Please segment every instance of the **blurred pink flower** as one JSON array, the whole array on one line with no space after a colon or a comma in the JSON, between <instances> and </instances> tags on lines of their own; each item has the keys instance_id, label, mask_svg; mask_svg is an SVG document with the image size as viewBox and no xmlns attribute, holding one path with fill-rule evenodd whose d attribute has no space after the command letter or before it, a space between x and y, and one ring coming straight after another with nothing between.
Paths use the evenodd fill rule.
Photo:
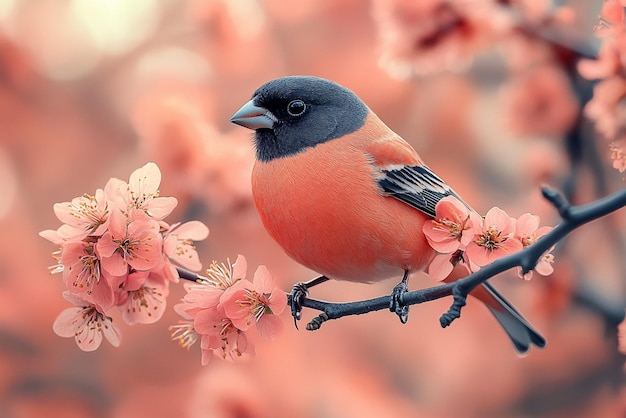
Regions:
<instances>
[{"instance_id":1,"label":"blurred pink flower","mask_svg":"<svg viewBox=\"0 0 626 418\"><path fill-rule=\"evenodd\" d=\"M520 134L563 136L574 126L579 110L579 102L572 89L570 80L562 69L552 64L539 66L516 73L507 87L502 91L506 101L508 118L511 129Z\"/></svg>"},{"instance_id":2,"label":"blurred pink flower","mask_svg":"<svg viewBox=\"0 0 626 418\"><path fill-rule=\"evenodd\" d=\"M604 39L600 48L597 59L581 59L578 64L578 71L584 78L592 80L605 78L615 75L623 74L626 70L626 45L623 43L626 36L609 37Z\"/></svg>"},{"instance_id":3,"label":"blurred pink flower","mask_svg":"<svg viewBox=\"0 0 626 418\"><path fill-rule=\"evenodd\" d=\"M622 172L626 169L626 163L622 149L622 144L626 139L626 2L622 0L606 0L602 7L599 24L595 29L598 36L602 38L602 43L597 60L581 60L578 66L579 73L585 78L602 80L594 88L593 98L586 105L584 111L587 117L595 123L595 129L611 142L611 157L613 161L613 167Z\"/></svg>"},{"instance_id":4,"label":"blurred pink flower","mask_svg":"<svg viewBox=\"0 0 626 418\"><path fill-rule=\"evenodd\" d=\"M622 0L605 0L602 6L600 16L600 23L594 29L599 36L602 37L613 36L624 31L626 20L626 14L624 9L626 8L626 1Z\"/></svg>"},{"instance_id":5,"label":"blurred pink flower","mask_svg":"<svg viewBox=\"0 0 626 418\"><path fill-rule=\"evenodd\" d=\"M381 64L397 75L426 74L452 69L458 69L468 64L474 55L497 41L499 30L499 19L494 19L495 2L485 0L471 3L436 0L413 1L409 0L375 0L372 5L374 18L377 25L382 50L381 55Z\"/></svg>"},{"instance_id":6,"label":"blurred pink flower","mask_svg":"<svg viewBox=\"0 0 626 418\"><path fill-rule=\"evenodd\" d=\"M136 219L130 218L118 211L114 211L110 216L109 229L98 241L96 248L98 254L101 258L102 270L113 276L124 276L128 274L129 267L138 270L149 270L158 266L162 261L162 236L159 232L161 227L158 222L149 218L142 218L137 215Z\"/></svg>"},{"instance_id":7,"label":"blurred pink flower","mask_svg":"<svg viewBox=\"0 0 626 418\"><path fill-rule=\"evenodd\" d=\"M626 320L625 318L618 326L618 348L621 353L625 355L626 355Z\"/></svg>"},{"instance_id":8,"label":"blurred pink flower","mask_svg":"<svg viewBox=\"0 0 626 418\"><path fill-rule=\"evenodd\" d=\"M282 330L283 323L278 316L286 308L287 298L285 292L276 287L274 278L270 271L264 266L259 266L254 275L253 282L246 280L241 280L225 291L220 299L220 303L223 307L225 313L237 328L246 332L252 325L256 325L260 335L269 340L274 340Z\"/></svg>"},{"instance_id":9,"label":"blurred pink flower","mask_svg":"<svg viewBox=\"0 0 626 418\"><path fill-rule=\"evenodd\" d=\"M626 137L626 78L618 76L614 76L600 81L594 88L593 98L588 102L584 110L586 116L594 121L596 130L611 142Z\"/></svg>"},{"instance_id":10,"label":"blurred pink flower","mask_svg":"<svg viewBox=\"0 0 626 418\"><path fill-rule=\"evenodd\" d=\"M626 149L624 145L626 140L626 136L624 139L614 142L610 144L611 158L613 161L613 167L623 173L626 169Z\"/></svg>"},{"instance_id":11,"label":"blurred pink flower","mask_svg":"<svg viewBox=\"0 0 626 418\"><path fill-rule=\"evenodd\" d=\"M491 263L497 259L522 250L522 243L513 236L515 232L515 220L507 215L504 211L497 207L493 207L487 213L482 224L473 225L474 236L467 248L466 253L469 260L479 266L484 266Z\"/></svg>"},{"instance_id":12,"label":"blurred pink flower","mask_svg":"<svg viewBox=\"0 0 626 418\"><path fill-rule=\"evenodd\" d=\"M77 344L82 351L94 351L100 346L103 336L115 347L119 346L120 342L120 334L118 328L112 323L112 319L106 316L94 305L84 301L77 297L65 292L64 297L69 301L77 305L76 307L68 308L61 312L53 324L53 329L56 334L62 337L74 337Z\"/></svg>"},{"instance_id":13,"label":"blurred pink flower","mask_svg":"<svg viewBox=\"0 0 626 418\"><path fill-rule=\"evenodd\" d=\"M521 242L524 249L525 248L533 244L543 236L550 232L554 228L549 226L539 227L540 217L529 213L525 213L518 218L516 222L516 227L515 238ZM553 273L554 269L553 267L554 257L551 253L554 248L554 245L539 259L534 271L543 276L547 276ZM532 271L522 276L520 267L518 270L518 274L526 280L532 279Z\"/></svg>"},{"instance_id":14,"label":"blurred pink flower","mask_svg":"<svg viewBox=\"0 0 626 418\"><path fill-rule=\"evenodd\" d=\"M229 213L235 207L250 204L252 200L249 181L254 159L254 150L246 133L237 129L222 133L211 109L216 106L211 95L192 86L184 84L169 85L165 83L141 98L136 105L133 116L133 123L138 134L143 154L148 156L159 164L166 176L163 187L169 190L175 190L180 200L191 199L206 203L212 213Z\"/></svg>"}]
</instances>

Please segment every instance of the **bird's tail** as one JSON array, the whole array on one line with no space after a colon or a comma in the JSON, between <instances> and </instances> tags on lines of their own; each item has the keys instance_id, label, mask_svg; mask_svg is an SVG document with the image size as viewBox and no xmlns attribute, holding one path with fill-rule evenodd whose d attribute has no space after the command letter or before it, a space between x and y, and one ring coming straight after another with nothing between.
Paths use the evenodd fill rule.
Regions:
<instances>
[{"instance_id":1,"label":"bird's tail","mask_svg":"<svg viewBox=\"0 0 626 418\"><path fill-rule=\"evenodd\" d=\"M481 285L486 292L481 292L480 298L487 306L491 312L504 329L515 347L518 353L523 354L527 352L532 344L542 349L546 345L546 341L521 315L512 305L501 296L491 284L485 282Z\"/></svg>"}]
</instances>

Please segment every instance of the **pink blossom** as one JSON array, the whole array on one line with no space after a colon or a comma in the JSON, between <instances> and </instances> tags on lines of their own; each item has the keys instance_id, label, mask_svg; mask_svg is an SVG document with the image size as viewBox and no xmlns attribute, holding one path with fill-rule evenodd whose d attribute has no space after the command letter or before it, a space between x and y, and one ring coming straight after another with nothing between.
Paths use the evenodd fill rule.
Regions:
<instances>
[{"instance_id":1,"label":"pink blossom","mask_svg":"<svg viewBox=\"0 0 626 418\"><path fill-rule=\"evenodd\" d=\"M238 341L244 342L245 337L234 338L234 333L241 333L232 324L219 305L220 299L226 289L233 285L238 279L244 277L247 264L244 256L238 256L236 264L219 264L214 261L206 272L207 276L201 279L196 283L186 283L184 287L187 292L180 303L174 305L174 310L182 316L183 320L176 325L170 326L171 335L173 340L177 340L182 347L187 349L199 339L201 340L202 358L202 365L207 364L211 358L214 350L221 350L224 357L228 354L232 357L233 351L241 353L245 351L239 350Z\"/></svg>"},{"instance_id":2,"label":"pink blossom","mask_svg":"<svg viewBox=\"0 0 626 418\"><path fill-rule=\"evenodd\" d=\"M94 351L100 346L103 336L115 347L119 346L120 342L120 334L117 326L112 323L112 319L104 314L94 305L84 301L78 297L70 295L69 292L65 292L64 297L68 300L78 306L69 308L61 312L53 324L53 329L56 334L62 337L74 337L77 344L82 351Z\"/></svg>"},{"instance_id":3,"label":"pink blossom","mask_svg":"<svg viewBox=\"0 0 626 418\"><path fill-rule=\"evenodd\" d=\"M274 277L265 266L259 266L254 275L253 282L246 280L241 280L231 287L227 289L221 297L220 302L226 315L238 329L245 331L255 324L258 331L265 338L272 340L282 331L282 322L278 316L284 310L287 301L286 294L276 286Z\"/></svg>"},{"instance_id":4,"label":"pink blossom","mask_svg":"<svg viewBox=\"0 0 626 418\"><path fill-rule=\"evenodd\" d=\"M119 336L106 312L114 306L121 311L122 319L129 324L157 322L163 315L169 290L169 282L178 280L178 272L169 259L189 269L199 270L202 266L192 241L206 238L209 229L203 224L196 221L171 226L162 219L178 204L175 198L159 197L160 171L154 163L149 163L131 174L129 183L114 178L109 180L104 188L96 191L95 196L85 195L54 205L56 216L64 223L56 230L44 230L39 235L60 247L52 254L58 263L50 268L52 273L62 273L67 297L78 306L64 311L55 323L55 331L61 336L75 336L81 349L93 350L101 343L103 333L114 345L119 345ZM233 274L245 275L245 259L235 267L210 268L205 283L194 284L205 289L191 291L178 308L179 313L189 318L203 310L218 306L220 297L226 287L232 286ZM177 332L175 338L183 338L186 345L191 340L183 329Z\"/></svg>"},{"instance_id":5,"label":"pink blossom","mask_svg":"<svg viewBox=\"0 0 626 418\"><path fill-rule=\"evenodd\" d=\"M105 191L120 210L125 211L131 209L137 209L145 212L147 215L156 220L161 220L171 213L178 203L176 198L172 197L160 197L160 193L158 189L161 181L161 172L156 164L150 162L135 171L131 174L128 184L118 179L111 179L105 188Z\"/></svg>"},{"instance_id":6,"label":"pink blossom","mask_svg":"<svg viewBox=\"0 0 626 418\"><path fill-rule=\"evenodd\" d=\"M526 212L517 219L516 226L515 238L522 243L523 249L533 244L543 236L550 232L554 228L546 226L539 228L539 217ZM539 275L546 276L552 274L553 268L554 257L550 252L555 248L552 247L539 259L537 264L534 269ZM532 271L523 276L523 277L528 280L532 278ZM519 269L518 274L521 274L521 269Z\"/></svg>"},{"instance_id":7,"label":"pink blossom","mask_svg":"<svg viewBox=\"0 0 626 418\"><path fill-rule=\"evenodd\" d=\"M466 255L470 261L479 266L484 266L491 263L497 259L517 252L522 249L522 243L514 237L515 229L515 220L507 215L508 214L496 206L488 211L481 225L473 225L473 230L474 236L467 248Z\"/></svg>"},{"instance_id":8,"label":"pink blossom","mask_svg":"<svg viewBox=\"0 0 626 418\"><path fill-rule=\"evenodd\" d=\"M423 227L423 231L431 247L438 253L434 258L428 268L428 274L433 280L438 281L445 280L455 267L461 263L469 272L478 270L478 267L470 263L464 252L474 236L474 225L482 225L482 220L478 214L470 209L454 196L449 196L442 199L436 206L436 217L430 222L426 222Z\"/></svg>"},{"instance_id":9,"label":"pink blossom","mask_svg":"<svg viewBox=\"0 0 626 418\"><path fill-rule=\"evenodd\" d=\"M435 209L436 213L435 219L430 222L424 222L423 231L429 243L434 250L440 253L452 253L458 250L459 248L464 249L470 241L473 236L472 222L480 222L478 215L474 212L469 210L465 205L456 198L452 196L447 196L438 202Z\"/></svg>"},{"instance_id":10,"label":"pink blossom","mask_svg":"<svg viewBox=\"0 0 626 418\"><path fill-rule=\"evenodd\" d=\"M57 245L62 246L66 241L71 240L79 240L84 238L82 233L74 227L70 225L66 224L62 224L58 229L54 230L44 230L39 233L41 237Z\"/></svg>"},{"instance_id":11,"label":"pink blossom","mask_svg":"<svg viewBox=\"0 0 626 418\"><path fill-rule=\"evenodd\" d=\"M104 271L113 276L127 276L129 266L137 270L149 270L158 266L162 261L162 236L159 232L159 223L148 218L138 219L127 218L122 212L114 211L110 217L108 231L101 237L96 246L97 252L101 259L101 264Z\"/></svg>"},{"instance_id":12,"label":"pink blossom","mask_svg":"<svg viewBox=\"0 0 626 418\"><path fill-rule=\"evenodd\" d=\"M218 306L216 308L200 311L194 318L194 327L198 333L202 335L201 349L203 350L203 365L206 364L208 356L204 352L209 350L215 352L216 350L220 351L222 358L236 358L241 356L246 353L251 353L254 351L246 336L245 331L239 329L233 324L232 320L225 315L222 308Z\"/></svg>"},{"instance_id":13,"label":"pink blossom","mask_svg":"<svg viewBox=\"0 0 626 418\"><path fill-rule=\"evenodd\" d=\"M613 167L622 173L626 170L626 149L625 145L626 139L626 135L623 140L617 141L610 144L611 158L613 162Z\"/></svg>"},{"instance_id":14,"label":"pink blossom","mask_svg":"<svg viewBox=\"0 0 626 418\"><path fill-rule=\"evenodd\" d=\"M245 353L252 353L253 347L248 342L244 332L235 327L219 305L219 297L225 292L219 288L216 292L212 291L204 292L200 289L195 288L195 297L183 299L183 303L176 305L175 310L184 318L177 325L169 326L173 340L177 340L182 347L187 349L199 339L201 340L202 360L203 365L207 365L217 350L222 358L236 358ZM211 287L206 282L200 286Z\"/></svg>"},{"instance_id":15,"label":"pink blossom","mask_svg":"<svg viewBox=\"0 0 626 418\"><path fill-rule=\"evenodd\" d=\"M54 211L58 219L69 227L74 231L73 238L81 239L90 235L99 236L103 234L106 229L106 225L109 213L108 203L103 189L98 189L94 196L86 194L82 196L74 198L69 202L56 203L54 206Z\"/></svg>"},{"instance_id":16,"label":"pink blossom","mask_svg":"<svg viewBox=\"0 0 626 418\"><path fill-rule=\"evenodd\" d=\"M165 255L178 264L185 268L195 271L201 270L202 266L200 262L199 257L193 242L206 239L209 233L209 229L202 223L198 221L191 221L183 224L177 223L166 229L163 247Z\"/></svg>"},{"instance_id":17,"label":"pink blossom","mask_svg":"<svg viewBox=\"0 0 626 418\"><path fill-rule=\"evenodd\" d=\"M131 325L137 323L148 324L156 322L163 316L166 306L166 299L169 293L169 282L158 276L153 275L149 275L138 288L122 292L121 299L118 303L124 322Z\"/></svg>"},{"instance_id":18,"label":"pink blossom","mask_svg":"<svg viewBox=\"0 0 626 418\"><path fill-rule=\"evenodd\" d=\"M63 246L61 252L60 263L64 266L63 273L63 278L66 286L69 291L74 294L79 295L86 300L95 304L105 310L110 308L114 302L114 297L113 290L104 276L101 270L100 260L96 254L95 249L95 242L91 241L68 241Z\"/></svg>"},{"instance_id":19,"label":"pink blossom","mask_svg":"<svg viewBox=\"0 0 626 418\"><path fill-rule=\"evenodd\" d=\"M194 283L185 284L185 288L187 292L180 303L174 306L175 311L179 313L184 319L177 324L170 327L173 339L178 341L181 346L187 349L199 339L201 339L202 363L207 364L214 353L219 352L222 358L235 358L247 353L251 353L255 350L245 334L254 324L262 337L270 339L275 338L282 328L282 323L277 316L284 310L287 301L285 293L276 288L273 276L266 267L260 266L255 273L253 283L245 279L247 266L245 258L240 255L234 264L220 264L213 262L207 271L207 276Z\"/></svg>"},{"instance_id":20,"label":"pink blossom","mask_svg":"<svg viewBox=\"0 0 626 418\"><path fill-rule=\"evenodd\" d=\"M460 250L455 251L457 252L444 254L437 254L431 262L428 268L428 274L431 279L437 281L442 281L446 279L457 265L461 265L466 268L468 275L472 272L476 271L480 268L474 265L467 260L464 251Z\"/></svg>"},{"instance_id":21,"label":"pink blossom","mask_svg":"<svg viewBox=\"0 0 626 418\"><path fill-rule=\"evenodd\" d=\"M540 238L545 235L553 229L553 227L543 226L545 227L539 227L539 223L540 219L539 216L526 213L517 218L516 225L515 237L520 240L524 248L535 243Z\"/></svg>"}]
</instances>

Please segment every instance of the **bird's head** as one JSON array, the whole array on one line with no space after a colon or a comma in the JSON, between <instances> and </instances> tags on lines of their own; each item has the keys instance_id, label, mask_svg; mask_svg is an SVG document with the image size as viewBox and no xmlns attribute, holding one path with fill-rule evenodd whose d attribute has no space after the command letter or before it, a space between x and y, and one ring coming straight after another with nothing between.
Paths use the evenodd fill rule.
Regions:
<instances>
[{"instance_id":1,"label":"bird's head","mask_svg":"<svg viewBox=\"0 0 626 418\"><path fill-rule=\"evenodd\" d=\"M267 162L273 159L293 155L306 149L356 131L364 125L369 109L353 92L331 81L311 76L290 76L273 80L263 85L253 94L252 99L242 106L231 118L231 122L255 130L255 141L257 159Z\"/></svg>"}]
</instances>

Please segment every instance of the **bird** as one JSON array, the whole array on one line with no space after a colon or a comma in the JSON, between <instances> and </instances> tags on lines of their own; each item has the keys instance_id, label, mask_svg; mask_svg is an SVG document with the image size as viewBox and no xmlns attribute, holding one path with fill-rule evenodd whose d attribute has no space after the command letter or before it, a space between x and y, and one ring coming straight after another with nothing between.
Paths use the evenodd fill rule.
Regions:
<instances>
[{"instance_id":1,"label":"bird","mask_svg":"<svg viewBox=\"0 0 626 418\"><path fill-rule=\"evenodd\" d=\"M434 219L436 203L446 196L454 196L466 205L447 183L426 166L416 150L390 128L352 91L330 80L313 76L293 75L271 80L257 89L252 96L231 118L231 122L254 131L253 140L256 156L251 178L253 200L262 222L268 233L292 259L322 275L308 282L296 284L292 293L292 312L296 326L302 309L297 300L305 296L309 288L330 279L356 282L371 283L394 277L403 277L392 292L390 308L404 323L408 318L408 306L403 306L401 294L408 289L407 281L411 273L425 270L435 254L422 231L425 222ZM546 341L490 283L485 282L470 293L484 303L504 329L518 353L526 353L532 345L543 348Z\"/></svg>"}]
</instances>

